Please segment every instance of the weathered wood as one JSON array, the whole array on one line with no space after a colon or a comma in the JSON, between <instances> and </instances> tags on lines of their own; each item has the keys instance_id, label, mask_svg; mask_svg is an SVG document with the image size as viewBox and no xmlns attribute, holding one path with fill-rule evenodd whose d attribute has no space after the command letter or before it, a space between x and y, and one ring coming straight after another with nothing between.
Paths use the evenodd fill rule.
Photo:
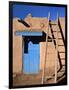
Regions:
<instances>
[{"instance_id":1,"label":"weathered wood","mask_svg":"<svg viewBox=\"0 0 69 90\"><path fill-rule=\"evenodd\" d=\"M50 13L48 13L48 28L46 36L46 43L47 41L46 46L45 55L45 59L43 67L42 80L42 85L44 83L45 75L46 64L47 52L48 39L49 29L49 23Z\"/></svg>"},{"instance_id":2,"label":"weathered wood","mask_svg":"<svg viewBox=\"0 0 69 90\"><path fill-rule=\"evenodd\" d=\"M56 19L57 24L56 37L56 53L55 66L55 83L57 83L57 71L58 59L58 13L57 15L57 21Z\"/></svg>"}]
</instances>

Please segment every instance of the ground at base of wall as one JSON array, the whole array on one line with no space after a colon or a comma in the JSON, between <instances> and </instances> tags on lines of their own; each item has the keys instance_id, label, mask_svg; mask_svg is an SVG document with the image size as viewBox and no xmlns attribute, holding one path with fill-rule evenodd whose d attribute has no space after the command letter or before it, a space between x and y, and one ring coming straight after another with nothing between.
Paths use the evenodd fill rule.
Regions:
<instances>
[{"instance_id":1,"label":"ground at base of wall","mask_svg":"<svg viewBox=\"0 0 69 90\"><path fill-rule=\"evenodd\" d=\"M42 84L42 71L39 72L41 73L35 74L25 74L21 73L17 74L13 77L13 87L20 86L33 85L37 85ZM44 84L54 84L55 82L54 73L52 73L51 76L45 75L46 76L44 80ZM58 73L57 83L59 84L59 81L62 85L64 83L62 82L66 82L62 80L65 80L65 75L66 77L65 72L60 72L64 69L62 68Z\"/></svg>"}]
</instances>

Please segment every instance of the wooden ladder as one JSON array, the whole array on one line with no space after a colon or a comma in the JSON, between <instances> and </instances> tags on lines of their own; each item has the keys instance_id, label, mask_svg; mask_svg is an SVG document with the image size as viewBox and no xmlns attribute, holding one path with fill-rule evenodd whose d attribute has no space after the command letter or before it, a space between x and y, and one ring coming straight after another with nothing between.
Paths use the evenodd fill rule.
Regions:
<instances>
[{"instance_id":1,"label":"wooden ladder","mask_svg":"<svg viewBox=\"0 0 69 90\"><path fill-rule=\"evenodd\" d=\"M59 65L57 66L58 70L57 71L58 73L56 74L57 76L56 77L59 78L57 81L55 77L55 82L59 82L60 80L62 80L63 77L65 77L65 74L64 73L65 73L65 67L67 66L65 65L65 56L64 55L66 55L64 54L65 53L65 41L64 41L64 36L63 36L62 28L61 28L60 21L59 21L59 18L57 18L56 23L52 24L52 23L50 23L50 28L52 28L53 29L52 26L56 25L56 26L58 30L53 32L52 32L54 34L54 32L56 32L57 33L57 38L55 38L55 36L53 35L53 38L55 38L53 41L54 42L55 42L54 45L57 50L56 51L58 51L56 53L58 58L57 60L57 64L59 62ZM62 78L59 78L60 74L61 73ZM60 43L59 41L61 41ZM61 54L63 54L63 56ZM56 40L56 39L58 39ZM56 48L57 47L57 48ZM61 72L62 72L62 73Z\"/></svg>"},{"instance_id":2,"label":"wooden ladder","mask_svg":"<svg viewBox=\"0 0 69 90\"><path fill-rule=\"evenodd\" d=\"M50 21L49 23L50 19L49 21L50 17L50 13L48 13L48 29L46 33L46 44L45 57L43 68L42 77L42 84L44 84L44 82L46 78L45 79L46 75L45 77L46 65L47 55L48 43L49 39L50 40L54 41L54 38L50 39L48 38L50 29ZM54 82L57 83L57 67L58 55L58 28L56 31L56 36L57 34L55 41L56 39L56 53L55 66L55 75ZM58 14L57 17L56 24L54 25L58 25ZM50 77L52 77L51 75Z\"/></svg>"}]
</instances>

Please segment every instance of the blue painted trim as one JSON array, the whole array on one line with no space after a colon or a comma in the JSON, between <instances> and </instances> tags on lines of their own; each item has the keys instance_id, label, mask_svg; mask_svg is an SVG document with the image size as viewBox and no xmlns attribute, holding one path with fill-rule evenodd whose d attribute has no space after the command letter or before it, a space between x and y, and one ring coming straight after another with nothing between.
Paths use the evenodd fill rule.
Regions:
<instances>
[{"instance_id":1,"label":"blue painted trim","mask_svg":"<svg viewBox=\"0 0 69 90\"><path fill-rule=\"evenodd\" d=\"M27 36L42 36L44 34L42 32L38 32L30 31L16 31L15 33L16 35Z\"/></svg>"}]
</instances>

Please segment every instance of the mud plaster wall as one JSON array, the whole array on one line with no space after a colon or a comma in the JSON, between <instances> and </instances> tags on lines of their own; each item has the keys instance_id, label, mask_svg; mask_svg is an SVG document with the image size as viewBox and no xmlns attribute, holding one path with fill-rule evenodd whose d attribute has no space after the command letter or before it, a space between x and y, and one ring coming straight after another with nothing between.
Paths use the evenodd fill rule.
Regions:
<instances>
[{"instance_id":1,"label":"mud plaster wall","mask_svg":"<svg viewBox=\"0 0 69 90\"><path fill-rule=\"evenodd\" d=\"M13 73L21 73L22 71L22 37L20 36L16 36L14 33L14 32L18 30L17 28L16 30L15 20L13 20L13 69Z\"/></svg>"},{"instance_id":2,"label":"mud plaster wall","mask_svg":"<svg viewBox=\"0 0 69 90\"><path fill-rule=\"evenodd\" d=\"M43 31L43 30L46 31L48 27L48 21L47 18L36 18L34 17L33 19L32 18L25 18L25 20L27 23L31 24L31 28L28 28L24 26L24 25L18 22L18 20L19 18L15 18L13 19L13 73L20 73L22 71L22 37L21 36L16 36L16 35L14 35L15 31L24 31L24 30L28 30L31 31L32 29L33 31ZM41 55L40 55L40 69L43 66L41 65ZM35 23L35 26L34 26L34 23ZM41 43L40 43L40 46L41 46ZM44 22L43 22L44 21ZM44 26L43 26L44 25ZM43 28L42 27L43 27ZM41 48L41 47L40 47ZM44 52L43 53L44 53Z\"/></svg>"},{"instance_id":3,"label":"mud plaster wall","mask_svg":"<svg viewBox=\"0 0 69 90\"><path fill-rule=\"evenodd\" d=\"M28 18L25 18L25 21L32 26L29 28L26 27L22 24L18 22L18 19L20 18L14 18L13 20L13 73L21 73L22 71L22 38L23 37L19 36L14 35L14 32L17 31L31 30L32 32L32 30L35 31L42 31L46 32L48 29L48 19L46 18L39 18L33 17L35 18L30 17L26 17ZM48 53L49 51L53 53L53 55L49 54L47 56L48 58L47 63L47 67L46 68L50 68L54 67L55 64L54 63L55 57L56 59L55 54L55 48L51 45L54 45L50 43L48 44L52 47L50 49L49 47ZM45 57L46 43L44 42L40 42L40 70L44 69L43 68L43 64L44 64ZM50 69L46 69L48 70Z\"/></svg>"}]
</instances>

